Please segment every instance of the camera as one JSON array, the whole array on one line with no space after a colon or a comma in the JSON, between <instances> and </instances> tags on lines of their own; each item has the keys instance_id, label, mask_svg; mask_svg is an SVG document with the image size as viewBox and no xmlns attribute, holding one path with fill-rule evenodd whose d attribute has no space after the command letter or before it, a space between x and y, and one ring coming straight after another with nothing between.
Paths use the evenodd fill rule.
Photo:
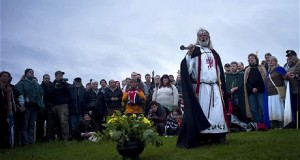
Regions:
<instances>
[{"instance_id":1,"label":"camera","mask_svg":"<svg viewBox=\"0 0 300 160\"><path fill-rule=\"evenodd\" d=\"M67 82L68 80L68 78L62 78L62 82Z\"/></svg>"},{"instance_id":2,"label":"camera","mask_svg":"<svg viewBox=\"0 0 300 160\"><path fill-rule=\"evenodd\" d=\"M55 84L55 88L61 88L65 86L63 85L66 85L67 80L68 82L68 78L62 78L62 79L56 82Z\"/></svg>"},{"instance_id":3,"label":"camera","mask_svg":"<svg viewBox=\"0 0 300 160\"><path fill-rule=\"evenodd\" d=\"M157 117L153 109L150 109L148 114L148 118L151 119L156 119Z\"/></svg>"}]
</instances>

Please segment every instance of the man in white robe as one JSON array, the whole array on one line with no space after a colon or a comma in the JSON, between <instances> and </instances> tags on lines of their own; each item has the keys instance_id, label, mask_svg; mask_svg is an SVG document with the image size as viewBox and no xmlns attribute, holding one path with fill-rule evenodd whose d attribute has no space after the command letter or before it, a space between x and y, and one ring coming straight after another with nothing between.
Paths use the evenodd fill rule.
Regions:
<instances>
[{"instance_id":1,"label":"man in white robe","mask_svg":"<svg viewBox=\"0 0 300 160\"><path fill-rule=\"evenodd\" d=\"M198 139L200 140L200 144L207 143L220 143L225 144L226 134L228 132L228 128L226 122L226 111L225 109L228 104L223 94L226 91L224 72L222 69L222 64L219 56L215 50L213 50L208 31L204 29L200 29L197 33L197 43L194 45L192 44L188 46L189 50L186 56L181 65L183 72L181 77L187 77L191 80L185 80L185 84L186 88L191 82L193 87L193 91L189 90L183 90L183 92L194 92L197 99L196 102L190 99L194 97L187 93L183 93L184 102L186 107L186 101L189 105L188 107L193 109L187 112L194 112L195 107L200 107L203 113L196 113L186 114L181 133L183 134L178 137L177 146L189 148L189 144L192 138L183 140L182 136L186 135L194 138L195 134L190 135L190 132L199 132ZM210 126L202 127L195 125L195 116L202 116L204 114ZM188 75L184 74L185 66L182 64L186 64ZM192 127L198 129L190 131ZM199 104L195 103L199 102Z\"/></svg>"}]
</instances>

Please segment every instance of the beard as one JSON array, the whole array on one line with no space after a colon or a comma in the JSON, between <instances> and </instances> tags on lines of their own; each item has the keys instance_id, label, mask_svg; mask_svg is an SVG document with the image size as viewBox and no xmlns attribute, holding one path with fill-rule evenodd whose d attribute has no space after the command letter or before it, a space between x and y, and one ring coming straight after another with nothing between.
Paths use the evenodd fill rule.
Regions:
<instances>
[{"instance_id":1,"label":"beard","mask_svg":"<svg viewBox=\"0 0 300 160\"><path fill-rule=\"evenodd\" d=\"M253 61L250 61L249 64L250 66L254 66L257 65L257 62Z\"/></svg>"},{"instance_id":2,"label":"beard","mask_svg":"<svg viewBox=\"0 0 300 160\"><path fill-rule=\"evenodd\" d=\"M199 45L202 47L208 47L209 45L209 39L208 39L204 41L202 41L198 40Z\"/></svg>"}]
</instances>

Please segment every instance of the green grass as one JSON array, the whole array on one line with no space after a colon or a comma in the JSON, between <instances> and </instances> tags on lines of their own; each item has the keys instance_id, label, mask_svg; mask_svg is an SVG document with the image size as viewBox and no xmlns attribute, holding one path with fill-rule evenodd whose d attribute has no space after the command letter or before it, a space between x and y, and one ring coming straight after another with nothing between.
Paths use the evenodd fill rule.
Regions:
<instances>
[{"instance_id":1,"label":"green grass","mask_svg":"<svg viewBox=\"0 0 300 160\"><path fill-rule=\"evenodd\" d=\"M300 130L292 130L272 130L265 132L233 133L227 135L227 140L230 145L209 145L191 149L176 148L176 143L177 137L162 137L164 144L162 147L158 148L148 145L140 156L140 160L155 160L168 159L172 160L201 159L230 159L239 160L252 159L250 160L261 159L273 160L282 159L300 159ZM105 141L96 143L71 141L72 142L61 142L39 143L26 147L17 147L13 149L0 149L0 160L25 160L29 159L38 160L88 160L100 160L123 159L116 151L116 144L111 141Z\"/></svg>"}]
</instances>

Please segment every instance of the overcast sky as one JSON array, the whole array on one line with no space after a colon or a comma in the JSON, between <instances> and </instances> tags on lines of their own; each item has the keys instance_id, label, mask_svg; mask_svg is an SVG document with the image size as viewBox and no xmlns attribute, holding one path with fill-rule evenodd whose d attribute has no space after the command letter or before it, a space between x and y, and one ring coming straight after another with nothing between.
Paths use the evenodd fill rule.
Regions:
<instances>
[{"instance_id":1,"label":"overcast sky","mask_svg":"<svg viewBox=\"0 0 300 160\"><path fill-rule=\"evenodd\" d=\"M13 76L14 85L20 79L26 68L33 68L36 76L41 83L43 74L48 73L54 81L54 71L61 70L66 73L64 77L69 78L70 83L77 76L81 76L85 84L91 77L97 80L104 79L108 80L113 79L120 81L130 76L131 72L135 71L144 75L153 71L157 74L171 74L176 75L186 51L179 50L180 45L194 43L196 39L196 31L201 27L207 29L210 33L214 48L220 55L223 64L233 61L241 61L247 64L247 54L258 52L260 62L263 58L265 53L269 52L277 57L281 66L286 62L285 51L292 48L299 54L299 0L253 0L249 1L233 0L193 0L94 0L83 1L73 0L1 0L1 70L9 71Z\"/></svg>"}]
</instances>

